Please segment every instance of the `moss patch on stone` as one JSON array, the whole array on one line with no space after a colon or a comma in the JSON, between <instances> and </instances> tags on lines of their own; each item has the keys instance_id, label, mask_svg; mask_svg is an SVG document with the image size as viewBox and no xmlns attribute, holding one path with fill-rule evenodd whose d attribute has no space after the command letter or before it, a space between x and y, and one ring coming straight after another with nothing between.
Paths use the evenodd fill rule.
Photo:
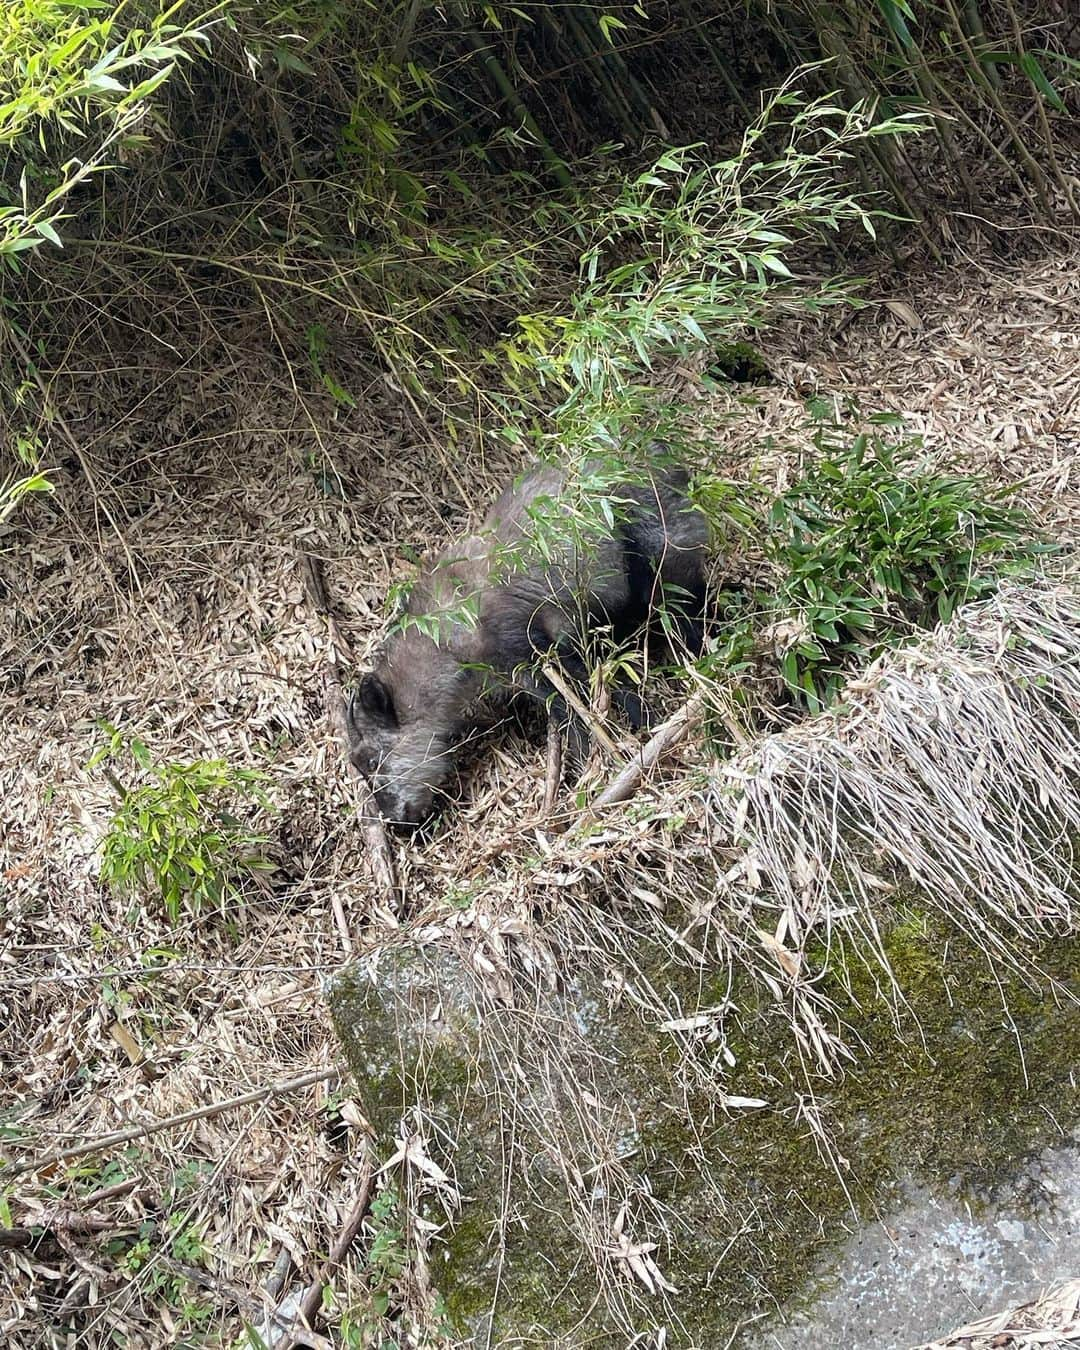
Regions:
<instances>
[{"instance_id":1,"label":"moss patch on stone","mask_svg":"<svg viewBox=\"0 0 1080 1350\"><path fill-rule=\"evenodd\" d=\"M739 1019L730 1039L737 1061L724 1083L726 1092L769 1102L765 1110L716 1111L701 1092L685 1089L671 1036L644 1024L626 1002L612 1010L588 980L551 1003L550 1015L575 1019L610 1078L598 1083L625 1114L625 1138L633 1167L671 1216L669 1232L635 1231L635 1239L659 1241L657 1264L680 1291L667 1313L656 1302L651 1321L669 1321L671 1344L724 1345L734 1329L751 1317L813 1298L815 1270L860 1217L885 1210L908 1180L979 1203L1024 1156L1059 1137L1057 1126L1080 1116L1073 1071L1080 1056L1080 1011L1060 990L1080 995L1080 942L1062 939L1032 953L1031 976L1003 970L966 938L909 905L885 926L885 951L905 1003L897 1005L882 977L835 937L823 983L838 1006L859 1059L838 1078L808 1077L783 1007L766 1001L747 979L733 991ZM541 1092L514 1080L514 1019L505 1017L496 1037L457 957L412 952L379 990L359 979L341 983L332 1004L367 1114L387 1139L412 1094L419 1093L445 1138L457 1140L452 1163L466 1201L433 1269L456 1333L466 1338L492 1326L494 1343L622 1345L626 1336L597 1305L594 1266L574 1236L563 1179L540 1145L517 1139L531 1165L503 1191L503 1164L513 1123L508 1108L513 1091ZM662 952L655 952L650 973L679 995L684 1007L709 1005L695 975L675 973ZM566 1101L550 1101L549 1110L568 1112Z\"/></svg>"}]
</instances>

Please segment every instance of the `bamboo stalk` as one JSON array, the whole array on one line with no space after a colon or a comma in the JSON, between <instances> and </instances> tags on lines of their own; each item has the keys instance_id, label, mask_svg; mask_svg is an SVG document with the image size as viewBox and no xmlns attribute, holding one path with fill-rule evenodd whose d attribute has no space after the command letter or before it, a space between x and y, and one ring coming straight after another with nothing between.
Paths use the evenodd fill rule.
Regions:
<instances>
[{"instance_id":1,"label":"bamboo stalk","mask_svg":"<svg viewBox=\"0 0 1080 1350\"><path fill-rule=\"evenodd\" d=\"M744 93L738 86L728 70L724 57L709 31L708 22L696 20L689 0L679 0L680 7L689 24L711 58L713 67L747 123L752 122L756 115Z\"/></svg>"},{"instance_id":2,"label":"bamboo stalk","mask_svg":"<svg viewBox=\"0 0 1080 1350\"><path fill-rule=\"evenodd\" d=\"M987 78L981 63L972 47L954 0L943 0L951 21L968 57L975 81L981 85L997 115L1010 134L1010 138L1031 179L1041 206L1048 217L1052 216L1047 180L1044 171L1031 154L1014 120L1006 108L997 89Z\"/></svg>"},{"instance_id":3,"label":"bamboo stalk","mask_svg":"<svg viewBox=\"0 0 1080 1350\"><path fill-rule=\"evenodd\" d=\"M641 140L640 129L635 120L633 111L616 83L612 78L602 57L597 53L585 27L573 6L567 6L564 12L566 20L584 62L591 70L617 122L627 143L631 146Z\"/></svg>"},{"instance_id":4,"label":"bamboo stalk","mask_svg":"<svg viewBox=\"0 0 1080 1350\"><path fill-rule=\"evenodd\" d=\"M403 22L396 39L391 57L391 64L394 69L399 71L403 68L419 14L425 0L410 0Z\"/></svg>"},{"instance_id":5,"label":"bamboo stalk","mask_svg":"<svg viewBox=\"0 0 1080 1350\"><path fill-rule=\"evenodd\" d=\"M465 39L479 59L495 89L519 119L521 125L533 138L556 183L562 188L570 188L573 181L565 163L546 139L503 68L491 47L484 44L475 32L470 29L465 32Z\"/></svg>"},{"instance_id":6,"label":"bamboo stalk","mask_svg":"<svg viewBox=\"0 0 1080 1350\"><path fill-rule=\"evenodd\" d=\"M703 694L694 695L661 725L645 745L625 764L623 768L587 808L585 820L606 808L629 800L637 791L646 775L666 753L684 740L698 725L704 710Z\"/></svg>"},{"instance_id":7,"label":"bamboo stalk","mask_svg":"<svg viewBox=\"0 0 1080 1350\"><path fill-rule=\"evenodd\" d=\"M597 58L612 70L614 82L623 84L629 92L630 100L643 120L651 123L658 134L666 140L670 139L670 133L663 118L626 62L619 49L607 42L591 9L582 10L581 22L592 34L597 47Z\"/></svg>"},{"instance_id":8,"label":"bamboo stalk","mask_svg":"<svg viewBox=\"0 0 1080 1350\"><path fill-rule=\"evenodd\" d=\"M973 50L978 54L989 45L977 0L964 0L962 15L963 23ZM1000 76L994 64L984 65L980 59L979 64L986 77L996 88L1000 88Z\"/></svg>"},{"instance_id":9,"label":"bamboo stalk","mask_svg":"<svg viewBox=\"0 0 1080 1350\"><path fill-rule=\"evenodd\" d=\"M1023 31L1012 0L1006 0L1006 6L1018 54L1021 58L1022 67L1031 89L1053 178L1064 196L1072 218L1077 219L1080 215L1071 184L1062 172L1055 148L1053 133L1047 116L1043 94L1023 63L1023 59L1027 54Z\"/></svg>"},{"instance_id":10,"label":"bamboo stalk","mask_svg":"<svg viewBox=\"0 0 1080 1350\"><path fill-rule=\"evenodd\" d=\"M83 1143L48 1154L40 1158L0 1166L0 1179L9 1180L29 1172L38 1171L121 1144L131 1142L185 1124L209 1118L240 1107L257 1103L328 1080L340 1078L344 1071L338 1067L313 1070L293 1078L265 1085L234 1097L109 1133Z\"/></svg>"},{"instance_id":11,"label":"bamboo stalk","mask_svg":"<svg viewBox=\"0 0 1080 1350\"><path fill-rule=\"evenodd\" d=\"M1003 147L1013 139L1009 133L999 145L983 126L977 121L951 92L946 89L945 94L957 118L983 143L990 153L1017 185L1018 189L1034 211L1041 208L1031 180L1005 154Z\"/></svg>"},{"instance_id":12,"label":"bamboo stalk","mask_svg":"<svg viewBox=\"0 0 1080 1350\"><path fill-rule=\"evenodd\" d=\"M932 71L919 44L913 41L911 52L916 58L918 63L911 66L911 73L919 93L932 117L935 134L942 148L944 158L959 178L969 203L974 204L977 198L975 187L958 151L949 126L934 110L935 100L935 88L938 84L937 78ZM898 49L903 50L897 38L896 43Z\"/></svg>"},{"instance_id":13,"label":"bamboo stalk","mask_svg":"<svg viewBox=\"0 0 1080 1350\"><path fill-rule=\"evenodd\" d=\"M542 22L549 32L553 47L554 55L561 68L570 69L580 65L580 56L569 41L562 27L554 16L550 7L545 4L541 9ZM584 142L587 136L586 129L570 99L563 92L563 117L574 129L576 135Z\"/></svg>"}]
</instances>

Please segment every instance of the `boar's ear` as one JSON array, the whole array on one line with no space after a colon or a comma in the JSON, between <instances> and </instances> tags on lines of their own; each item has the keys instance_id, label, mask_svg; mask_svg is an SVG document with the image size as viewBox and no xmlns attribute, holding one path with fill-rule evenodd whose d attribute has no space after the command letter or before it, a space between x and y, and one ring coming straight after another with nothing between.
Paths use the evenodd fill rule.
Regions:
<instances>
[{"instance_id":1,"label":"boar's ear","mask_svg":"<svg viewBox=\"0 0 1080 1350\"><path fill-rule=\"evenodd\" d=\"M391 691L379 676L373 673L367 673L362 678L354 696L365 713L374 719L387 724L395 723L397 719Z\"/></svg>"}]
</instances>

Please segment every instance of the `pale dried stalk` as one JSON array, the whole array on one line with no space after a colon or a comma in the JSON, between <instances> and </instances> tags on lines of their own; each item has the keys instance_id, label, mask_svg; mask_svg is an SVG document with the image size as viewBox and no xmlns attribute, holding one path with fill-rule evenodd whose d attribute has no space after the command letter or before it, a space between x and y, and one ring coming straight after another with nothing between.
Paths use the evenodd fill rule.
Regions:
<instances>
[{"instance_id":1,"label":"pale dried stalk","mask_svg":"<svg viewBox=\"0 0 1080 1350\"><path fill-rule=\"evenodd\" d=\"M704 695L696 694L667 719L590 805L588 809L589 814L626 801L635 794L647 773L651 771L664 755L688 737L700 722L704 705Z\"/></svg>"},{"instance_id":2,"label":"pale dried stalk","mask_svg":"<svg viewBox=\"0 0 1080 1350\"><path fill-rule=\"evenodd\" d=\"M979 1345L1008 1347L1012 1350L1049 1350L1053 1347L1080 1344L1080 1280L1072 1280L1059 1286L1035 1300L1001 1313L982 1318L968 1324L951 1334L927 1344L920 1350L970 1350Z\"/></svg>"},{"instance_id":3,"label":"pale dried stalk","mask_svg":"<svg viewBox=\"0 0 1080 1350\"><path fill-rule=\"evenodd\" d=\"M613 760L618 760L623 753L602 722L575 692L557 669L549 663L545 663L542 668L543 675L570 708L588 728L591 734Z\"/></svg>"}]
</instances>

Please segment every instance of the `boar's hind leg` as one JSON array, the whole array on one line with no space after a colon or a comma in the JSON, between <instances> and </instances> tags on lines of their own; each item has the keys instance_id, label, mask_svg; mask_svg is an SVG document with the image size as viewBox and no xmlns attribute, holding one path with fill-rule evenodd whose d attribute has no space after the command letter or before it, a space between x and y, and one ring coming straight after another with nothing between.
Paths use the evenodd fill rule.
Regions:
<instances>
[{"instance_id":1,"label":"boar's hind leg","mask_svg":"<svg viewBox=\"0 0 1080 1350\"><path fill-rule=\"evenodd\" d=\"M690 565L690 559L681 559L677 577L663 574L667 569L662 570L661 579L669 588L664 599L665 609L670 620L668 644L673 659L680 663L686 655L697 658L703 650L706 633L705 619L706 611L706 586L703 567Z\"/></svg>"},{"instance_id":2,"label":"boar's hind leg","mask_svg":"<svg viewBox=\"0 0 1080 1350\"><path fill-rule=\"evenodd\" d=\"M612 691L612 701L633 731L637 731L644 727L648 729L652 721L651 709L637 690L617 685Z\"/></svg>"}]
</instances>

